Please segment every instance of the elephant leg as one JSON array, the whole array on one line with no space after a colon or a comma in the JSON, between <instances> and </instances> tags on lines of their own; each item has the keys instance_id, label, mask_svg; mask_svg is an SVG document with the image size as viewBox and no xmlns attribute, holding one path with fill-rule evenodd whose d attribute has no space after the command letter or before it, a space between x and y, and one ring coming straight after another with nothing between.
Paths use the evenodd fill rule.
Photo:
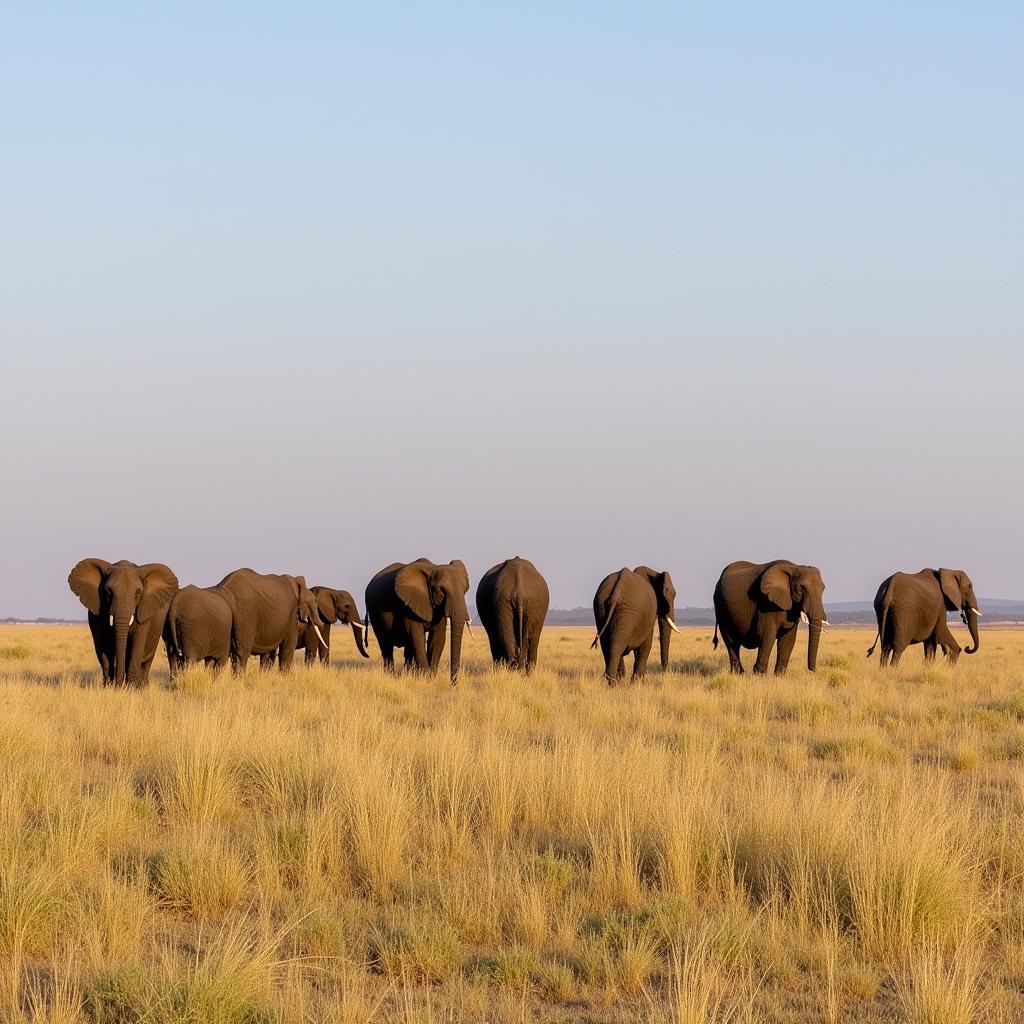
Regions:
<instances>
[{"instance_id":1,"label":"elephant leg","mask_svg":"<svg viewBox=\"0 0 1024 1024\"><path fill-rule=\"evenodd\" d=\"M525 670L529 675L536 666L538 659L540 635L539 630L535 631L531 631L529 635L527 649L527 658Z\"/></svg>"},{"instance_id":2,"label":"elephant leg","mask_svg":"<svg viewBox=\"0 0 1024 1024\"><path fill-rule=\"evenodd\" d=\"M513 619L513 609L507 606L502 606L498 612L498 625L501 655L503 660L513 668L517 667L517 654L518 648Z\"/></svg>"},{"instance_id":3,"label":"elephant leg","mask_svg":"<svg viewBox=\"0 0 1024 1024\"><path fill-rule=\"evenodd\" d=\"M928 638L923 642L924 652L924 659L926 663L934 661L936 656L937 648L937 643L935 637L933 636Z\"/></svg>"},{"instance_id":4,"label":"elephant leg","mask_svg":"<svg viewBox=\"0 0 1024 1024\"><path fill-rule=\"evenodd\" d=\"M427 657L425 627L419 623L410 623L407 628L409 639L405 649L406 655L406 665L410 667L414 664L417 669L424 670L429 669L429 662Z\"/></svg>"},{"instance_id":5,"label":"elephant leg","mask_svg":"<svg viewBox=\"0 0 1024 1024\"><path fill-rule=\"evenodd\" d=\"M942 646L945 655L950 664L955 664L960 654L962 649L959 644L950 631L946 622L941 620L937 629L933 642Z\"/></svg>"},{"instance_id":6,"label":"elephant leg","mask_svg":"<svg viewBox=\"0 0 1024 1024\"><path fill-rule=\"evenodd\" d=\"M437 670L440 664L441 658L445 648L447 635L447 620L443 620L432 628L427 639L427 659L426 664L432 672Z\"/></svg>"},{"instance_id":7,"label":"elephant leg","mask_svg":"<svg viewBox=\"0 0 1024 1024\"><path fill-rule=\"evenodd\" d=\"M787 671L790 658L795 646L798 632L795 627L787 632L779 639L776 654L775 675L783 675Z\"/></svg>"},{"instance_id":8,"label":"elephant leg","mask_svg":"<svg viewBox=\"0 0 1024 1024\"><path fill-rule=\"evenodd\" d=\"M758 653L753 668L754 674L766 674L768 670L770 658L775 641L775 634L766 632L761 634L759 641Z\"/></svg>"},{"instance_id":9,"label":"elephant leg","mask_svg":"<svg viewBox=\"0 0 1024 1024\"><path fill-rule=\"evenodd\" d=\"M609 638L605 653L605 676L609 685L614 685L616 681L625 676L624 655L624 645Z\"/></svg>"},{"instance_id":10,"label":"elephant leg","mask_svg":"<svg viewBox=\"0 0 1024 1024\"><path fill-rule=\"evenodd\" d=\"M897 667L904 651L907 645L900 640L895 640L892 649L889 663L893 669Z\"/></svg>"},{"instance_id":11,"label":"elephant leg","mask_svg":"<svg viewBox=\"0 0 1024 1024\"><path fill-rule=\"evenodd\" d=\"M312 643L308 642L307 643L304 650L304 662L307 666L317 659L318 653L319 642L314 640Z\"/></svg>"},{"instance_id":12,"label":"elephant leg","mask_svg":"<svg viewBox=\"0 0 1024 1024\"><path fill-rule=\"evenodd\" d=\"M317 652L320 662L326 665L330 663L330 646L320 645Z\"/></svg>"},{"instance_id":13,"label":"elephant leg","mask_svg":"<svg viewBox=\"0 0 1024 1024\"><path fill-rule=\"evenodd\" d=\"M280 672L287 672L291 670L296 649L295 645L285 642L280 647L278 653L278 664Z\"/></svg>"},{"instance_id":14,"label":"elephant leg","mask_svg":"<svg viewBox=\"0 0 1024 1024\"><path fill-rule=\"evenodd\" d=\"M273 668L276 652L271 652L269 653L259 655L260 669L262 671L268 671Z\"/></svg>"},{"instance_id":15,"label":"elephant leg","mask_svg":"<svg viewBox=\"0 0 1024 1024\"><path fill-rule=\"evenodd\" d=\"M634 681L643 680L653 641L653 634L650 634L643 643L634 653L633 672L632 677Z\"/></svg>"},{"instance_id":16,"label":"elephant leg","mask_svg":"<svg viewBox=\"0 0 1024 1024\"><path fill-rule=\"evenodd\" d=\"M380 648L385 672L392 675L395 673L394 660L394 645L389 641L385 639L378 633L377 636L378 644Z\"/></svg>"},{"instance_id":17,"label":"elephant leg","mask_svg":"<svg viewBox=\"0 0 1024 1024\"><path fill-rule=\"evenodd\" d=\"M720 629L721 635L729 658L730 672L739 675L745 674L740 656L740 646L739 642L729 635L724 629Z\"/></svg>"}]
</instances>

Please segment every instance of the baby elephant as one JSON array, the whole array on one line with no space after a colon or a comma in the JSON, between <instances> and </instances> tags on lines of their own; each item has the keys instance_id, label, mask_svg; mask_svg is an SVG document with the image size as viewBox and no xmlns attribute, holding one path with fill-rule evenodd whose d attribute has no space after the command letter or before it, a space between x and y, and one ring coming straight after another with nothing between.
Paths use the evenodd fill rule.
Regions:
<instances>
[{"instance_id":1,"label":"baby elephant","mask_svg":"<svg viewBox=\"0 0 1024 1024\"><path fill-rule=\"evenodd\" d=\"M605 662L605 677L610 686L625 675L624 659L631 652L634 656L632 678L637 681L643 677L653 641L653 632L656 619L659 626L662 671L668 670L671 631L679 632L674 620L674 604L676 592L669 574L641 566L633 570L625 568L606 577L598 587L593 604L597 632L591 648L600 643Z\"/></svg>"},{"instance_id":2,"label":"baby elephant","mask_svg":"<svg viewBox=\"0 0 1024 1024\"><path fill-rule=\"evenodd\" d=\"M190 585L178 591L171 602L164 629L164 637L171 677L187 665L202 662L218 670L229 663L232 651L232 635L236 611L235 596L224 587L216 586L202 588Z\"/></svg>"}]
</instances>

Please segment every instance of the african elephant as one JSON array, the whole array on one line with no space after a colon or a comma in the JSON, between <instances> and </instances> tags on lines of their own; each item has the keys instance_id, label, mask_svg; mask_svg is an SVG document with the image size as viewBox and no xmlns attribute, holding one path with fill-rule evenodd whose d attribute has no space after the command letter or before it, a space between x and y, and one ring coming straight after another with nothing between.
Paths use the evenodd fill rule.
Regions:
<instances>
[{"instance_id":1,"label":"african elephant","mask_svg":"<svg viewBox=\"0 0 1024 1024\"><path fill-rule=\"evenodd\" d=\"M376 574L367 586L365 596L367 616L380 647L386 670L394 671L394 647L404 647L406 668L436 671L445 646L447 622L451 622L452 637L450 657L450 675L452 686L457 683L460 669L463 628L469 626L470 620L465 600L470 581L465 565L459 559L442 566L422 557L410 563L393 563Z\"/></svg>"},{"instance_id":2,"label":"african elephant","mask_svg":"<svg viewBox=\"0 0 1024 1024\"><path fill-rule=\"evenodd\" d=\"M124 560L112 564L100 558L86 558L77 563L68 576L68 586L86 608L96 654L103 673L104 682L145 684L161 637L168 607L178 588L177 576L165 565L156 562L140 565Z\"/></svg>"},{"instance_id":3,"label":"african elephant","mask_svg":"<svg viewBox=\"0 0 1024 1024\"><path fill-rule=\"evenodd\" d=\"M234 595L236 605L232 639L233 646L232 657L235 670L243 672L251 655L261 655L261 665L269 667L275 654L281 671L290 670L296 646L300 624L312 624L315 632L319 633L318 619L319 615L315 596L308 590L303 577L258 573L248 568L242 568L227 575L219 584Z\"/></svg>"},{"instance_id":4,"label":"african elephant","mask_svg":"<svg viewBox=\"0 0 1024 1024\"><path fill-rule=\"evenodd\" d=\"M978 610L972 580L961 570L927 568L913 574L898 572L886 579L880 586L874 601L878 632L875 642L866 654L870 657L881 639L880 666L897 665L906 647L923 642L926 662L934 659L937 646L941 646L949 662L954 665L962 650L947 626L947 612L958 611L970 631L973 646L965 649L967 654L976 653L980 644L977 618L982 614Z\"/></svg>"},{"instance_id":5,"label":"african elephant","mask_svg":"<svg viewBox=\"0 0 1024 1024\"><path fill-rule=\"evenodd\" d=\"M605 662L605 676L610 686L625 675L624 657L630 653L634 655L632 678L636 680L643 678L653 641L654 623L658 621L662 670L668 670L671 631L679 632L674 619L674 605L676 592L669 573L657 571L644 566L631 570L624 568L606 577L598 587L593 604L597 633L591 647L600 643Z\"/></svg>"},{"instance_id":6,"label":"african elephant","mask_svg":"<svg viewBox=\"0 0 1024 1024\"><path fill-rule=\"evenodd\" d=\"M333 589L315 585L311 590L317 600L323 643L321 643L313 624L309 623L300 629L296 648L305 648L305 662L310 663L318 658L322 663L330 663L330 650L331 623L336 623L351 626L357 649L364 659L370 657L365 644L364 635L367 627L361 620L353 598L347 591Z\"/></svg>"},{"instance_id":7,"label":"african elephant","mask_svg":"<svg viewBox=\"0 0 1024 1024\"><path fill-rule=\"evenodd\" d=\"M785 674L795 643L801 617L809 623L807 668L814 672L822 628L828 621L823 602L824 584L818 568L780 560L761 564L739 561L725 567L714 591L716 622L713 646L717 650L719 628L728 653L732 673L743 674L740 648L758 649L753 671L758 674L766 674L773 646L778 643L775 668L775 675Z\"/></svg>"},{"instance_id":8,"label":"african elephant","mask_svg":"<svg viewBox=\"0 0 1024 1024\"><path fill-rule=\"evenodd\" d=\"M180 589L171 602L164 627L164 638L172 679L186 664L202 662L220 670L229 663L232 651L232 637L237 606L234 593L226 587L218 586L203 588L190 585Z\"/></svg>"},{"instance_id":9,"label":"african elephant","mask_svg":"<svg viewBox=\"0 0 1024 1024\"><path fill-rule=\"evenodd\" d=\"M529 673L536 664L541 633L549 604L549 590L544 578L530 561L516 556L492 567L481 577L476 594L476 601L479 617L487 633L494 662Z\"/></svg>"}]
</instances>

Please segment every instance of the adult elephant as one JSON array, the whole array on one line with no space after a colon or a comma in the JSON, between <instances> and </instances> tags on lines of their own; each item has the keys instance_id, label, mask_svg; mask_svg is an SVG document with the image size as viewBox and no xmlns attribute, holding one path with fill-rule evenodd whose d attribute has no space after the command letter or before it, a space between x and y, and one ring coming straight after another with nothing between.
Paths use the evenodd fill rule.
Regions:
<instances>
[{"instance_id":1,"label":"adult elephant","mask_svg":"<svg viewBox=\"0 0 1024 1024\"><path fill-rule=\"evenodd\" d=\"M488 636L493 662L529 673L536 664L541 633L549 605L549 590L544 578L530 561L516 556L492 567L481 577L476 594L477 612Z\"/></svg>"},{"instance_id":2,"label":"adult elephant","mask_svg":"<svg viewBox=\"0 0 1024 1024\"><path fill-rule=\"evenodd\" d=\"M591 648L600 643L605 662L605 676L610 686L625 675L624 659L631 652L634 656L632 678L636 680L643 678L653 641L653 632L656 619L659 627L661 662L663 671L668 671L671 636L672 631L679 632L674 619L674 605L676 592L669 573L640 566L632 570L624 568L605 577L596 591L593 604L597 632Z\"/></svg>"},{"instance_id":3,"label":"adult elephant","mask_svg":"<svg viewBox=\"0 0 1024 1024\"><path fill-rule=\"evenodd\" d=\"M795 643L801 617L809 623L807 666L810 671L815 671L822 627L828 622L823 602L824 584L819 570L813 566L799 565L783 559L761 564L739 561L725 567L713 592L716 622L713 646L717 650L719 629L729 654L731 672L743 674L740 648L758 649L753 671L759 675L767 672L773 646L778 643L774 674L785 674Z\"/></svg>"},{"instance_id":4,"label":"adult elephant","mask_svg":"<svg viewBox=\"0 0 1024 1024\"><path fill-rule=\"evenodd\" d=\"M169 604L178 589L178 579L166 565L159 563L137 564L124 560L113 563L97 558L87 558L78 562L68 576L68 586L86 608L95 651L106 683L142 685L148 681L150 668L160 640Z\"/></svg>"},{"instance_id":5,"label":"adult elephant","mask_svg":"<svg viewBox=\"0 0 1024 1024\"><path fill-rule=\"evenodd\" d=\"M236 671L244 671L250 655L259 655L263 665L271 665L275 654L281 671L290 670L296 647L300 625L312 624L315 631L319 632L318 620L319 614L315 597L307 588L304 578L287 575L261 574L249 568L242 568L227 575L218 585L233 593L236 606L232 636L233 648L232 655Z\"/></svg>"},{"instance_id":6,"label":"adult elephant","mask_svg":"<svg viewBox=\"0 0 1024 1024\"><path fill-rule=\"evenodd\" d=\"M941 645L949 662L954 665L962 650L948 628L947 612L959 611L962 620L969 628L973 645L965 649L967 654L976 653L980 645L977 602L972 581L963 570L926 568L915 574L896 572L880 585L874 601L878 630L875 642L866 654L870 657L881 640L880 664L896 666L906 648L912 644L923 643L926 662L934 659L937 647Z\"/></svg>"},{"instance_id":7,"label":"adult elephant","mask_svg":"<svg viewBox=\"0 0 1024 1024\"><path fill-rule=\"evenodd\" d=\"M354 600L349 592L316 585L310 589L316 599L321 630L317 630L312 622L300 629L296 648L305 648L305 663L310 663L317 659L326 664L330 659L331 624L335 623L351 626L357 649L362 657L369 658L364 637L367 628L360 617Z\"/></svg>"},{"instance_id":8,"label":"adult elephant","mask_svg":"<svg viewBox=\"0 0 1024 1024\"><path fill-rule=\"evenodd\" d=\"M456 685L460 671L462 635L470 620L465 599L470 584L465 564L457 559L443 566L421 558L409 563L393 563L377 573L367 586L365 596L367 617L380 646L386 670L394 671L394 648L404 648L406 667L436 671L446 643L447 623L451 623L450 677L452 685Z\"/></svg>"},{"instance_id":9,"label":"adult elephant","mask_svg":"<svg viewBox=\"0 0 1024 1024\"><path fill-rule=\"evenodd\" d=\"M202 662L216 669L225 667L231 659L233 633L237 611L234 592L225 586L201 587L190 585L179 590L172 600L168 610L164 632L164 639L172 678L186 665Z\"/></svg>"}]
</instances>

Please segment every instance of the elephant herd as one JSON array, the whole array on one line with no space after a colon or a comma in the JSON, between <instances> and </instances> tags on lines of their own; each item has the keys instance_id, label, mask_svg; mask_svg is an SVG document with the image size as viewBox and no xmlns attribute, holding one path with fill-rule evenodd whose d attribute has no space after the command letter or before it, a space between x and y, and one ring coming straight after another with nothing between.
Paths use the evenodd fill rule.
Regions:
<instances>
[{"instance_id":1,"label":"elephant herd","mask_svg":"<svg viewBox=\"0 0 1024 1024\"><path fill-rule=\"evenodd\" d=\"M426 558L386 566L365 587L366 620L362 620L350 592L321 586L308 587L303 576L261 574L245 567L228 574L215 587L179 586L177 577L166 565L90 558L79 561L67 578L72 591L84 605L104 682L144 684L162 638L172 677L186 665L200 663L243 670L251 656L258 656L262 668L290 669L297 649L305 649L305 661L329 661L332 624L349 625L361 657L369 658L370 632L376 636L386 670L394 671L395 648L403 649L406 669L435 672L440 664L450 631L450 678L453 686L459 679L463 633L472 629L466 599L471 580L462 560L437 565ZM734 562L724 568L714 591L715 627L713 647L724 641L731 671L742 675L741 648L757 650L753 672L765 674L774 648L776 675L786 672L801 619L808 624L807 668L815 671L821 633L828 621L823 598L825 585L817 567L780 560L766 563ZM927 661L941 648L952 664L962 651L947 625L947 612L959 612L973 639L966 653L975 654L979 645L977 601L970 578L961 570L925 569L915 574L896 573L881 583L874 604L879 632L867 656L881 643L881 665L897 665L906 646L922 642ZM642 566L609 574L598 586L593 603L596 631L592 647L600 646L609 685L626 675L625 659L632 654L632 678L643 678L657 625L662 670L667 670L675 616L675 589L669 572ZM479 581L475 599L494 662L528 674L537 663L540 639L549 604L548 585L533 563L517 556L491 567Z\"/></svg>"}]
</instances>

